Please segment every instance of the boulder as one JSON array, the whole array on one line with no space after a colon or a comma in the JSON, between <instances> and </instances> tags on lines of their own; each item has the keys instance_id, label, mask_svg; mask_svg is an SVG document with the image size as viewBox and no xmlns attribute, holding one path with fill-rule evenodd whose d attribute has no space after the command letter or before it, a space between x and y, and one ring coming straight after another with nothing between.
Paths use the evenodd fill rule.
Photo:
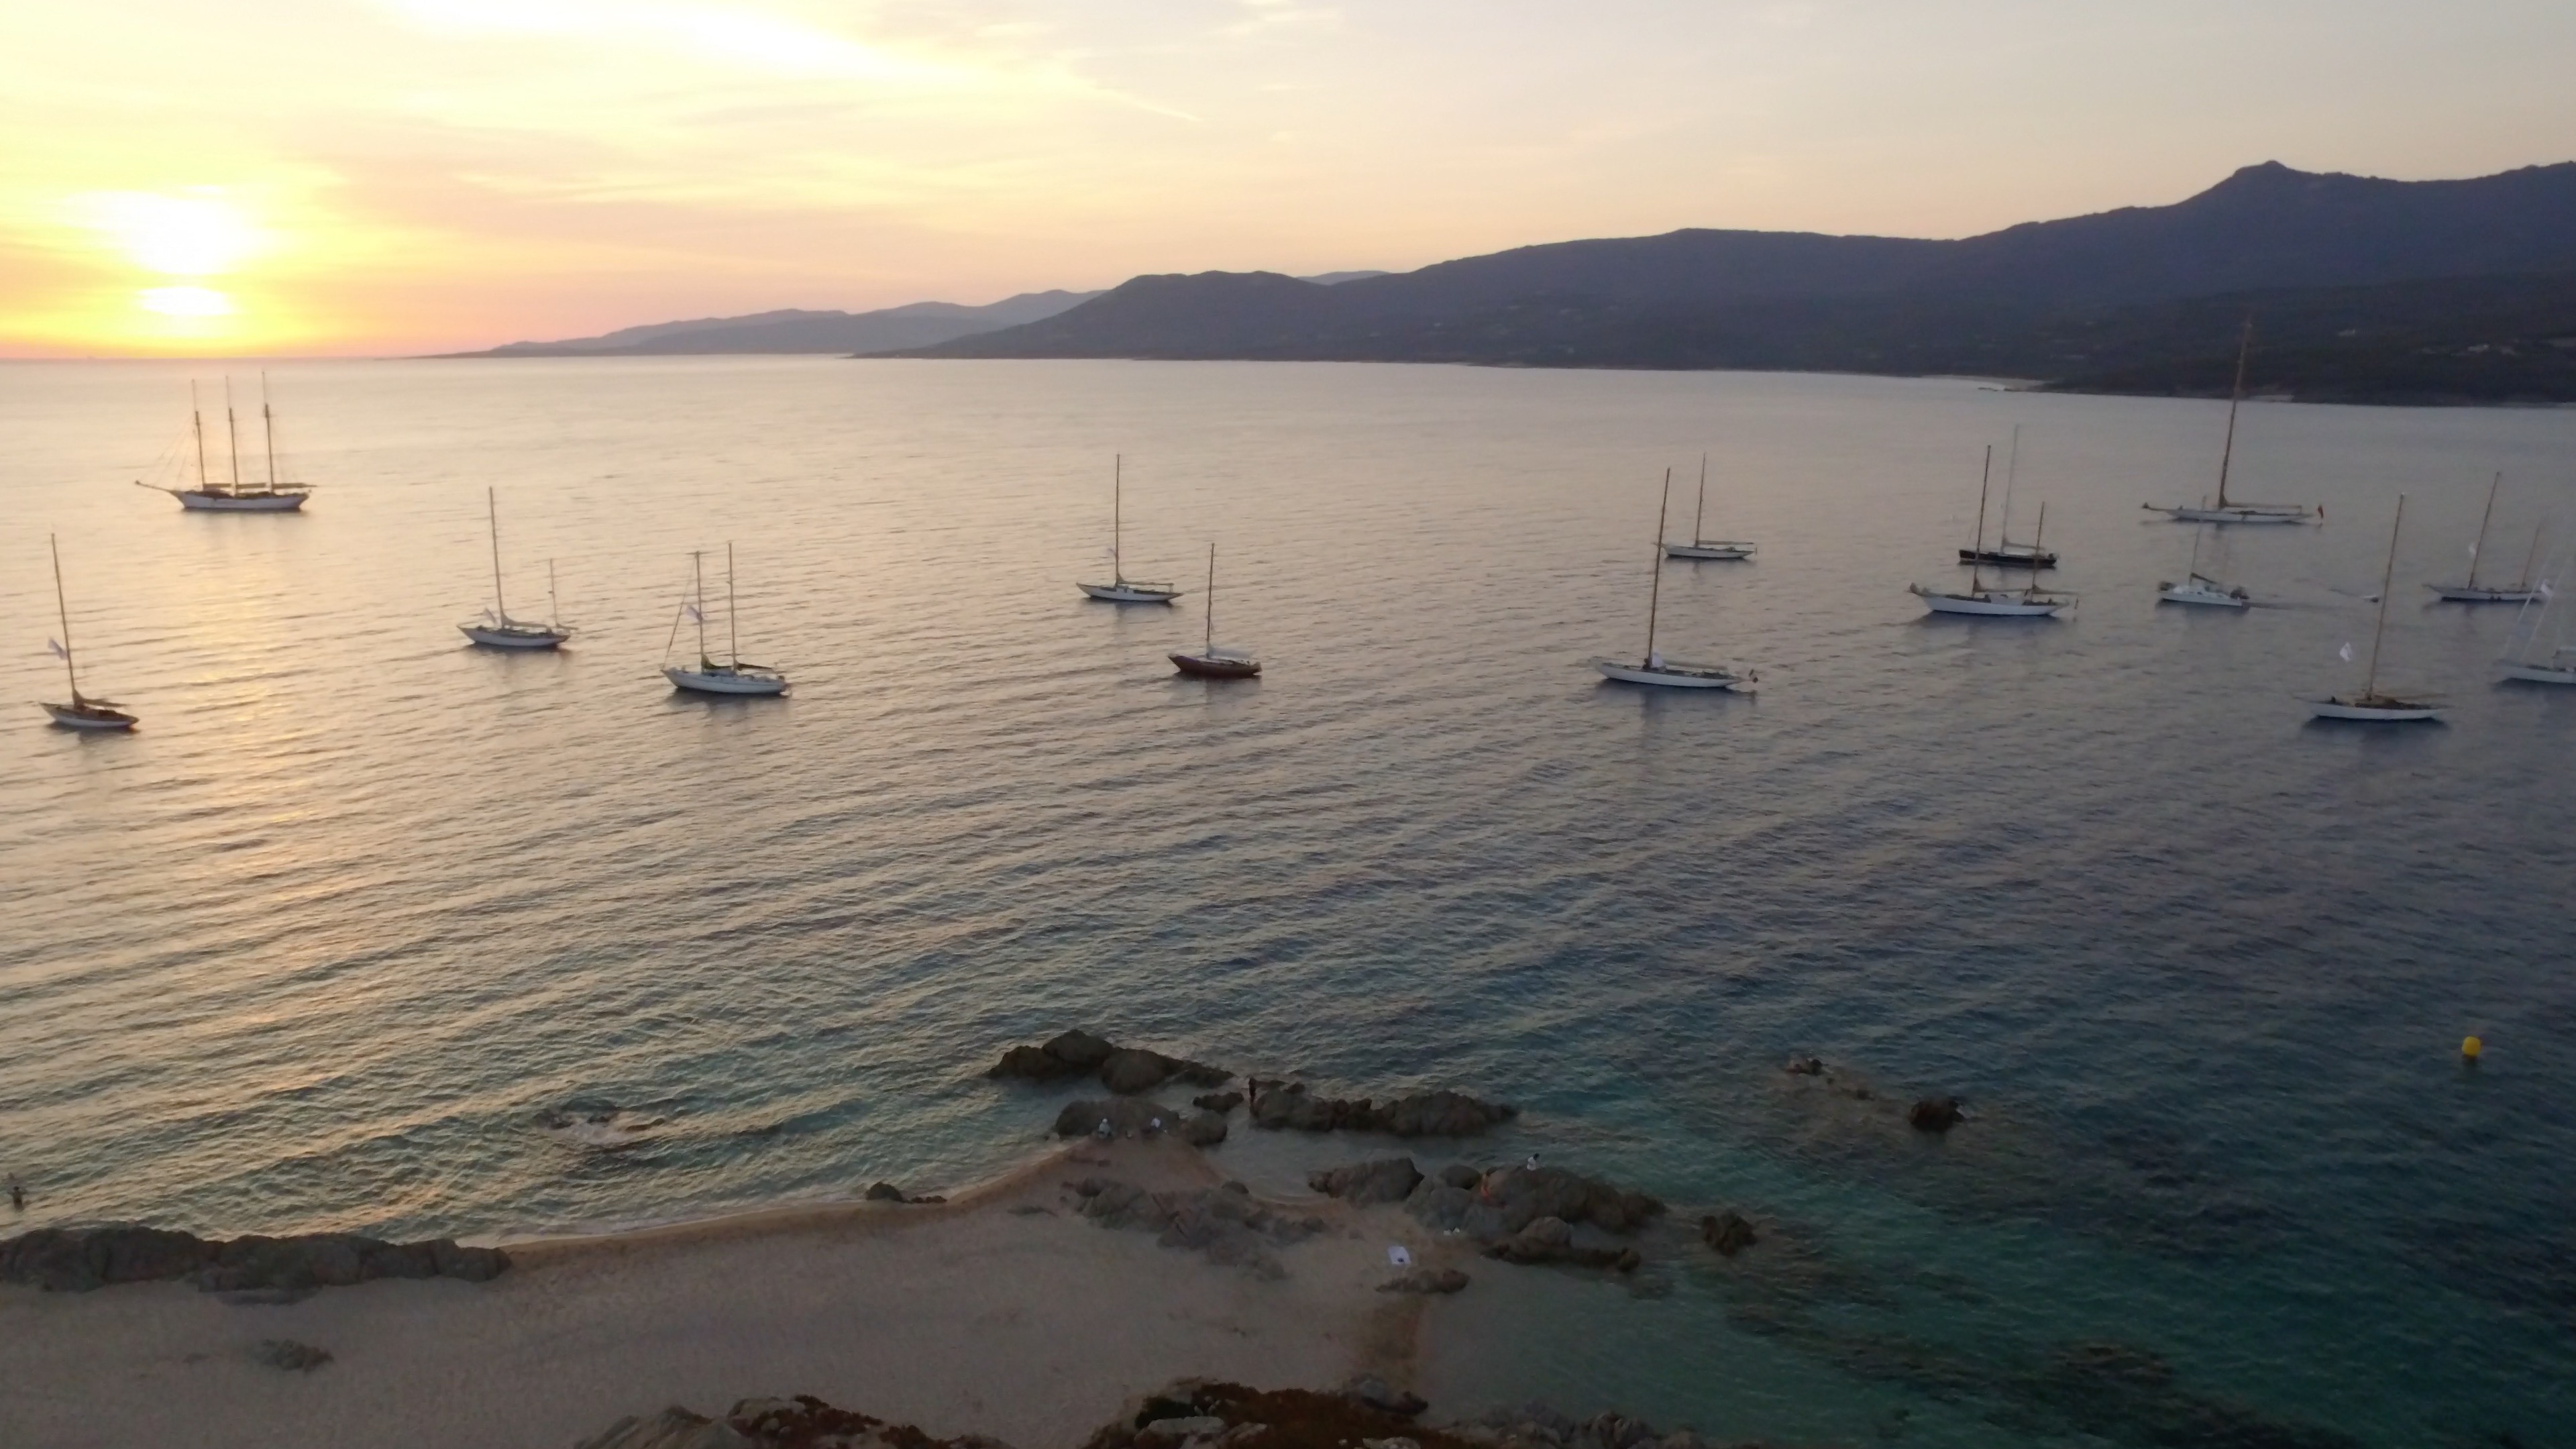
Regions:
<instances>
[{"instance_id":1,"label":"boulder","mask_svg":"<svg viewBox=\"0 0 2576 1449\"><path fill-rule=\"evenodd\" d=\"M1704 1216L1699 1223L1704 1243L1722 1256L1731 1257L1759 1241L1753 1225L1739 1213L1729 1210L1721 1214Z\"/></svg>"},{"instance_id":2,"label":"boulder","mask_svg":"<svg viewBox=\"0 0 2576 1449\"><path fill-rule=\"evenodd\" d=\"M1228 1137L1228 1123L1226 1117L1218 1112L1209 1111L1191 1114L1181 1121L1177 1135L1192 1146L1204 1148L1222 1143Z\"/></svg>"},{"instance_id":3,"label":"boulder","mask_svg":"<svg viewBox=\"0 0 2576 1449\"><path fill-rule=\"evenodd\" d=\"M1178 1444L1193 1438L1221 1436L1229 1427L1221 1417L1195 1415L1156 1419L1138 1429L1136 1438L1141 1443Z\"/></svg>"},{"instance_id":4,"label":"boulder","mask_svg":"<svg viewBox=\"0 0 2576 1449\"><path fill-rule=\"evenodd\" d=\"M628 1418L620 1420L601 1435L583 1442L575 1449L761 1449L761 1444L722 1421L710 1420L675 1405L648 1419Z\"/></svg>"},{"instance_id":5,"label":"boulder","mask_svg":"<svg viewBox=\"0 0 2576 1449\"><path fill-rule=\"evenodd\" d=\"M205 1240L188 1233L126 1225L40 1230L0 1244L0 1282L21 1282L52 1291L84 1291L117 1283L185 1279L208 1291L303 1290L388 1278L454 1277L483 1282L507 1269L508 1256L496 1248L462 1248L447 1238L405 1245L352 1234L322 1233L280 1238L256 1235L230 1240Z\"/></svg>"},{"instance_id":6,"label":"boulder","mask_svg":"<svg viewBox=\"0 0 2576 1449\"><path fill-rule=\"evenodd\" d=\"M1920 1099L1912 1105L1907 1114L1908 1123L1917 1130L1934 1133L1945 1133L1963 1120L1963 1113L1956 1097L1946 1097Z\"/></svg>"},{"instance_id":7,"label":"boulder","mask_svg":"<svg viewBox=\"0 0 2576 1449\"><path fill-rule=\"evenodd\" d=\"M1790 1057L1784 1070L1793 1075L1820 1076L1825 1073L1825 1066L1820 1058L1812 1055Z\"/></svg>"},{"instance_id":8,"label":"boulder","mask_svg":"<svg viewBox=\"0 0 2576 1449\"><path fill-rule=\"evenodd\" d=\"M1221 1114L1228 1113L1242 1104L1245 1099L1242 1091L1231 1091L1203 1094L1193 1099L1193 1105L1204 1110Z\"/></svg>"},{"instance_id":9,"label":"boulder","mask_svg":"<svg viewBox=\"0 0 2576 1449\"><path fill-rule=\"evenodd\" d=\"M1077 1029L1061 1033L1044 1044L1041 1049L1046 1055L1068 1065L1077 1071L1094 1070L1114 1054L1117 1048L1105 1039Z\"/></svg>"},{"instance_id":10,"label":"boulder","mask_svg":"<svg viewBox=\"0 0 2576 1449\"><path fill-rule=\"evenodd\" d=\"M1068 1104L1060 1111L1053 1128L1054 1135L1066 1137L1098 1135L1101 1123L1107 1122L1110 1136L1133 1138L1155 1134L1176 1127L1181 1119L1174 1110L1148 1098L1119 1097L1107 1099L1083 1099Z\"/></svg>"},{"instance_id":11,"label":"boulder","mask_svg":"<svg viewBox=\"0 0 2576 1449\"><path fill-rule=\"evenodd\" d=\"M1490 1103L1451 1090L1439 1090L1397 1098L1376 1112L1375 1129L1401 1137L1473 1135L1517 1115L1517 1109L1506 1104Z\"/></svg>"},{"instance_id":12,"label":"boulder","mask_svg":"<svg viewBox=\"0 0 2576 1449\"><path fill-rule=\"evenodd\" d=\"M1427 1226L1440 1231L1462 1231L1468 1212L1478 1203L1474 1192L1467 1188L1452 1186L1439 1179L1424 1179L1406 1200L1407 1211Z\"/></svg>"},{"instance_id":13,"label":"boulder","mask_svg":"<svg viewBox=\"0 0 2576 1449\"><path fill-rule=\"evenodd\" d=\"M1127 1096L1147 1092L1159 1086L1173 1074L1172 1064L1158 1053L1136 1049L1122 1049L1114 1052L1102 1062L1098 1070L1099 1081L1111 1092Z\"/></svg>"},{"instance_id":14,"label":"boulder","mask_svg":"<svg viewBox=\"0 0 2576 1449\"><path fill-rule=\"evenodd\" d=\"M1249 1101L1254 1125L1271 1130L1288 1129L1315 1132L1342 1130L1378 1131L1401 1137L1472 1135L1516 1115L1518 1109L1445 1090L1409 1095L1380 1106L1370 1099L1342 1099L1317 1096L1299 1082L1267 1082L1253 1079Z\"/></svg>"},{"instance_id":15,"label":"boulder","mask_svg":"<svg viewBox=\"0 0 2576 1449\"><path fill-rule=\"evenodd\" d=\"M1467 1163L1453 1163L1443 1168L1437 1176L1443 1185L1472 1191L1480 1185L1484 1175L1482 1171Z\"/></svg>"},{"instance_id":16,"label":"boulder","mask_svg":"<svg viewBox=\"0 0 2576 1449\"><path fill-rule=\"evenodd\" d=\"M1161 1246L1200 1252L1219 1264L1248 1266L1264 1278L1283 1275L1272 1249L1299 1241L1323 1230L1323 1221L1313 1217L1289 1217L1252 1198L1244 1184L1232 1181L1220 1187L1156 1193L1118 1179L1090 1178L1074 1185L1081 1215L1104 1227L1156 1231Z\"/></svg>"},{"instance_id":17,"label":"boulder","mask_svg":"<svg viewBox=\"0 0 2576 1449\"><path fill-rule=\"evenodd\" d=\"M1317 1171L1309 1175L1308 1184L1314 1190L1356 1205L1403 1202L1424 1179L1410 1157L1393 1157Z\"/></svg>"},{"instance_id":18,"label":"boulder","mask_svg":"<svg viewBox=\"0 0 2576 1449\"><path fill-rule=\"evenodd\" d=\"M947 1200L942 1195L914 1195L906 1193L890 1182L880 1181L871 1185L864 1194L865 1201L883 1201L911 1205L934 1205L943 1203Z\"/></svg>"},{"instance_id":19,"label":"boulder","mask_svg":"<svg viewBox=\"0 0 2576 1449\"><path fill-rule=\"evenodd\" d=\"M1623 1190L1557 1167L1519 1167L1487 1174L1479 1193L1479 1204L1495 1207L1501 1234L1515 1234L1540 1217L1555 1217L1570 1224L1587 1223L1614 1234L1631 1233L1665 1210L1664 1204L1646 1194Z\"/></svg>"},{"instance_id":20,"label":"boulder","mask_svg":"<svg viewBox=\"0 0 2576 1449\"><path fill-rule=\"evenodd\" d=\"M1414 1417L1428 1408L1427 1401L1409 1392L1395 1389L1377 1377L1362 1375L1349 1380L1340 1391L1341 1397L1363 1406L1400 1417Z\"/></svg>"},{"instance_id":21,"label":"boulder","mask_svg":"<svg viewBox=\"0 0 2576 1449\"><path fill-rule=\"evenodd\" d=\"M1467 1274L1457 1269L1416 1266L1408 1269L1378 1287L1379 1292L1422 1294L1454 1294L1468 1287L1470 1279Z\"/></svg>"},{"instance_id":22,"label":"boulder","mask_svg":"<svg viewBox=\"0 0 2576 1449\"><path fill-rule=\"evenodd\" d=\"M287 1371L309 1372L332 1361L334 1356L327 1350L290 1339L274 1339L261 1341L253 1351L253 1357L262 1364Z\"/></svg>"}]
</instances>

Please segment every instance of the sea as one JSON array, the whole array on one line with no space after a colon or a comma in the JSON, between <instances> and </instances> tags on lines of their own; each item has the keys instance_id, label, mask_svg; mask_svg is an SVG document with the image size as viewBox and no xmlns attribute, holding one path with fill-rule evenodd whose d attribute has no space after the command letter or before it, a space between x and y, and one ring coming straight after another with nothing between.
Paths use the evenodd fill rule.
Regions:
<instances>
[{"instance_id":1,"label":"sea","mask_svg":"<svg viewBox=\"0 0 2576 1449\"><path fill-rule=\"evenodd\" d=\"M2158 606L2155 585L2190 568L2195 532L2140 509L2214 488L2226 403L2032 394L1977 380L1293 364L749 359L0 363L0 654L17 717L0 746L0 1166L29 1192L0 1230L120 1218L222 1234L332 1229L501 1241L976 1182L1031 1160L1065 1097L982 1077L1003 1048L1073 1027L1348 1096L1452 1086L1523 1109L1493 1138L1426 1145L1237 1132L1217 1158L1263 1190L1295 1195L1312 1165L1411 1149L1426 1166L1542 1159L1653 1193L1674 1208L1638 1275L1490 1267L1434 1316L1421 1381L1444 1411L1534 1399L1788 1445L2576 1446L2576 689L2499 683L2496 661L2550 614L2433 602L2424 584L2464 577L2494 474L2503 475L2481 576L2576 574L2576 411L2245 406L2230 492L2323 507L2323 525L2211 532L2198 566L2257 598L2243 613ZM1989 520L2063 555L2044 583L2080 599L2056 621L1932 619L1907 585L1960 583L1991 447ZM204 515L134 486L193 469L191 381L223 476L227 369L244 475L264 477L263 386L302 515ZM657 669L702 647L683 598L702 554L706 650L785 668L789 698L717 702L672 692ZM64 691L47 535L57 536L82 686L142 716L130 738L55 731L33 705ZM1605 684L1587 661L1646 651L1658 651L1757 671L1752 695ZM456 629L496 603L487 493L497 500L505 607L578 630L560 654L477 651ZM2358 688L2376 640L2380 684L2448 699L2438 725L2316 724L2306 701ZM1074 588L1110 570L1113 476L1123 480L1123 572L1184 589L1172 607L1101 605ZM1165 658L1210 636L1262 659L1257 682L1188 681ZM1756 540L1751 563L1656 562L1667 473L1666 533ZM1733 1260L1698 1246L1697 1218L1733 1209L1763 1237ZM1971 1114L1946 1136L1906 1128L1904 1104L1942 1094ZM2406 498L2383 639L2373 626L2399 495Z\"/></svg>"}]
</instances>

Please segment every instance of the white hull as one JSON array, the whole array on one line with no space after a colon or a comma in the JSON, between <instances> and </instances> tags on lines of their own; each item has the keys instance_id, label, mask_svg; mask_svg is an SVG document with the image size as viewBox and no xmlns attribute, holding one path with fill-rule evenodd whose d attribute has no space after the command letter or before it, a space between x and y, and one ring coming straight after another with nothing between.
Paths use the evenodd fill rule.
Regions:
<instances>
[{"instance_id":1,"label":"white hull","mask_svg":"<svg viewBox=\"0 0 2576 1449\"><path fill-rule=\"evenodd\" d=\"M131 730L137 722L136 717L119 712L103 711L94 706L86 710L64 705L46 703L41 705L56 725L71 729L95 731L118 731Z\"/></svg>"},{"instance_id":2,"label":"white hull","mask_svg":"<svg viewBox=\"0 0 2576 1449\"><path fill-rule=\"evenodd\" d=\"M1755 681L1752 676L1736 674L1719 666L1686 664L1670 660L1660 667L1597 658L1592 664L1604 678L1612 681L1659 687L1726 690L1750 692Z\"/></svg>"},{"instance_id":3,"label":"white hull","mask_svg":"<svg viewBox=\"0 0 2576 1449\"><path fill-rule=\"evenodd\" d=\"M2240 591L2223 591L2208 585L2188 583L2183 585L2159 584L2159 603L2241 609L2249 607L2252 600Z\"/></svg>"},{"instance_id":4,"label":"white hull","mask_svg":"<svg viewBox=\"0 0 2576 1449\"><path fill-rule=\"evenodd\" d=\"M2442 601L2481 603L2526 603L2541 597L2536 589L2513 589L2479 588L2462 585L2428 585L2427 587Z\"/></svg>"},{"instance_id":5,"label":"white hull","mask_svg":"<svg viewBox=\"0 0 2576 1449\"><path fill-rule=\"evenodd\" d=\"M2048 595L2026 595L2013 591L1976 591L1953 593L1930 589L1917 585L1911 589L1935 613L1985 617L2052 617L2072 604L2074 600Z\"/></svg>"},{"instance_id":6,"label":"white hull","mask_svg":"<svg viewBox=\"0 0 2576 1449\"><path fill-rule=\"evenodd\" d=\"M753 666L730 668L724 666L696 669L667 665L662 671L675 688L698 693L734 696L772 696L784 694L789 682L783 674Z\"/></svg>"},{"instance_id":7,"label":"white hull","mask_svg":"<svg viewBox=\"0 0 2576 1449\"><path fill-rule=\"evenodd\" d=\"M2169 506L2145 505L2152 511L2164 513L2177 522L2260 525L2265 524L2300 524L2312 521L2310 511L2301 505L2233 505L2222 508L2195 506Z\"/></svg>"},{"instance_id":8,"label":"white hull","mask_svg":"<svg viewBox=\"0 0 2576 1449\"><path fill-rule=\"evenodd\" d=\"M1078 587L1092 599L1120 603L1171 603L1182 593L1178 589L1163 585L1122 582L1109 584L1078 583Z\"/></svg>"},{"instance_id":9,"label":"white hull","mask_svg":"<svg viewBox=\"0 0 2576 1449\"><path fill-rule=\"evenodd\" d=\"M2502 668L2503 679L2555 685L2576 685L2576 666L2557 668L2547 666L2506 663Z\"/></svg>"},{"instance_id":10,"label":"white hull","mask_svg":"<svg viewBox=\"0 0 2576 1449\"><path fill-rule=\"evenodd\" d=\"M1745 542L1708 542L1676 543L1668 542L1663 546L1667 558L1692 560L1741 561L1753 558L1757 545Z\"/></svg>"},{"instance_id":11,"label":"white hull","mask_svg":"<svg viewBox=\"0 0 2576 1449\"><path fill-rule=\"evenodd\" d=\"M569 639L570 632L534 626L517 626L502 628L478 624L464 624L457 627L475 644L493 648L531 650L556 648Z\"/></svg>"},{"instance_id":12,"label":"white hull","mask_svg":"<svg viewBox=\"0 0 2576 1449\"><path fill-rule=\"evenodd\" d=\"M169 490L187 511L215 511L279 512L300 510L309 497L309 493L297 491L245 494L231 494L190 490Z\"/></svg>"},{"instance_id":13,"label":"white hull","mask_svg":"<svg viewBox=\"0 0 2576 1449\"><path fill-rule=\"evenodd\" d=\"M2366 703L2342 699L2311 701L2312 715L2319 719L2364 722L2420 722L2437 720L2442 712L2437 706L2408 701L2386 700Z\"/></svg>"}]
</instances>

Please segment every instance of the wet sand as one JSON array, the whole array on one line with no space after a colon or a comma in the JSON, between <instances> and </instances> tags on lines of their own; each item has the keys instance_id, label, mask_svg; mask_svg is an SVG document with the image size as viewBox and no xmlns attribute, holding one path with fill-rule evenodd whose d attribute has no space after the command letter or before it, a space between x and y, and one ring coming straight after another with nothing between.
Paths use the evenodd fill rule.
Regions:
<instances>
[{"instance_id":1,"label":"wet sand","mask_svg":"<svg viewBox=\"0 0 2576 1449\"><path fill-rule=\"evenodd\" d=\"M187 1445L216 1449L574 1445L620 1419L675 1403L718 1413L743 1396L806 1393L945 1436L975 1431L1030 1449L1076 1445L1130 1397L1186 1375L1278 1386L1330 1387L1361 1371L1407 1380L1424 1305L1413 1295L1383 1293L1387 1225L1327 1201L1297 1204L1332 1227L1277 1254L1285 1275L1272 1279L1078 1218L1067 1183L1095 1173L1158 1188L1214 1185L1223 1174L1177 1143L1117 1143L1058 1154L941 1206L858 1205L794 1208L613 1236L512 1245L513 1267L495 1282L387 1281L319 1291L292 1303L243 1303L166 1282L63 1295L0 1286L0 1335L12 1359L0 1400L0 1444L92 1449ZM302 1373L270 1367L253 1356L271 1338L326 1348L334 1361Z\"/></svg>"}]
</instances>

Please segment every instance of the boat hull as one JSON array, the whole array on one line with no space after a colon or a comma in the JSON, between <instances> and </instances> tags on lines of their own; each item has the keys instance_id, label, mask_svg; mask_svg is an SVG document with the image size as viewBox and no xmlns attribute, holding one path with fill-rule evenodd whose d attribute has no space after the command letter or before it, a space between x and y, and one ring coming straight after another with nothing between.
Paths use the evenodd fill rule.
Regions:
<instances>
[{"instance_id":1,"label":"boat hull","mask_svg":"<svg viewBox=\"0 0 2576 1449\"><path fill-rule=\"evenodd\" d=\"M1591 664L1606 680L1654 687L1749 692L1755 681L1749 676L1736 674L1721 667L1668 663L1660 668L1608 659L1595 659Z\"/></svg>"},{"instance_id":2,"label":"boat hull","mask_svg":"<svg viewBox=\"0 0 2576 1449\"><path fill-rule=\"evenodd\" d=\"M1192 677L1214 679L1245 679L1257 677L1262 670L1258 661L1217 656L1194 656L1183 653L1174 653L1167 656L1180 674Z\"/></svg>"},{"instance_id":3,"label":"boat hull","mask_svg":"<svg viewBox=\"0 0 2576 1449\"><path fill-rule=\"evenodd\" d=\"M715 668L711 669L692 669L676 666L667 666L661 671L675 688L692 693L728 696L774 696L784 694L789 682L783 674L765 670Z\"/></svg>"},{"instance_id":4,"label":"boat hull","mask_svg":"<svg viewBox=\"0 0 2576 1449\"><path fill-rule=\"evenodd\" d=\"M1977 617L2026 618L2050 618L2071 605L2073 600L2044 595L2033 597L1999 591L1956 593L1928 589L1918 585L1911 589L1933 613Z\"/></svg>"},{"instance_id":5,"label":"boat hull","mask_svg":"<svg viewBox=\"0 0 2576 1449\"><path fill-rule=\"evenodd\" d=\"M1077 587L1094 600L1120 603L1171 603L1180 596L1181 591L1164 586L1123 583L1108 584L1078 583Z\"/></svg>"},{"instance_id":6,"label":"boat hull","mask_svg":"<svg viewBox=\"0 0 2576 1449\"><path fill-rule=\"evenodd\" d=\"M2241 610L2250 607L2251 600L2240 591L2222 591L2200 586L2159 584L2158 602L2180 605L2229 608Z\"/></svg>"},{"instance_id":7,"label":"boat hull","mask_svg":"<svg viewBox=\"0 0 2576 1449\"><path fill-rule=\"evenodd\" d=\"M55 725L68 729L104 732L132 730L139 721L136 716L120 711L92 705L64 705L45 703L40 706L48 713Z\"/></svg>"},{"instance_id":8,"label":"boat hull","mask_svg":"<svg viewBox=\"0 0 2576 1449\"><path fill-rule=\"evenodd\" d=\"M2502 666L2502 678L2508 680L2557 685L2576 685L2576 666L2561 668L2537 665L2508 664Z\"/></svg>"},{"instance_id":9,"label":"boat hull","mask_svg":"<svg viewBox=\"0 0 2576 1449\"><path fill-rule=\"evenodd\" d=\"M2331 698L2311 703L2312 715L2317 719L2342 721L2392 723L2437 721L2441 713L2440 707L2420 702L2385 699L2363 699Z\"/></svg>"},{"instance_id":10,"label":"boat hull","mask_svg":"<svg viewBox=\"0 0 2576 1449\"><path fill-rule=\"evenodd\" d=\"M1743 561L1754 557L1757 545L1745 542L1709 542L1675 543L1669 542L1664 545L1666 558L1708 561Z\"/></svg>"},{"instance_id":11,"label":"boat hull","mask_svg":"<svg viewBox=\"0 0 2576 1449\"><path fill-rule=\"evenodd\" d=\"M2427 584L2427 588L2441 601L2473 603L2526 603L2541 597L2536 589L2504 589L2471 587L2467 585L2445 585Z\"/></svg>"},{"instance_id":12,"label":"boat hull","mask_svg":"<svg viewBox=\"0 0 2576 1449\"><path fill-rule=\"evenodd\" d=\"M2144 505L2151 511L2162 513L2179 522L2254 525L2279 525L2302 524L2312 521L2311 511L2300 505L2210 507Z\"/></svg>"},{"instance_id":13,"label":"boat hull","mask_svg":"<svg viewBox=\"0 0 2576 1449\"><path fill-rule=\"evenodd\" d=\"M457 627L476 645L499 649L524 650L554 650L570 638L568 631L524 627L500 628L477 624L464 624Z\"/></svg>"},{"instance_id":14,"label":"boat hull","mask_svg":"<svg viewBox=\"0 0 2576 1449\"><path fill-rule=\"evenodd\" d=\"M1981 550L1971 548L1958 550L1959 563L2044 570L2057 568L2059 555L2048 552Z\"/></svg>"},{"instance_id":15,"label":"boat hull","mask_svg":"<svg viewBox=\"0 0 2576 1449\"><path fill-rule=\"evenodd\" d=\"M303 492L285 492L250 494L228 494L189 490L171 490L184 509L192 511L249 512L283 512L300 510L310 495Z\"/></svg>"}]
</instances>

